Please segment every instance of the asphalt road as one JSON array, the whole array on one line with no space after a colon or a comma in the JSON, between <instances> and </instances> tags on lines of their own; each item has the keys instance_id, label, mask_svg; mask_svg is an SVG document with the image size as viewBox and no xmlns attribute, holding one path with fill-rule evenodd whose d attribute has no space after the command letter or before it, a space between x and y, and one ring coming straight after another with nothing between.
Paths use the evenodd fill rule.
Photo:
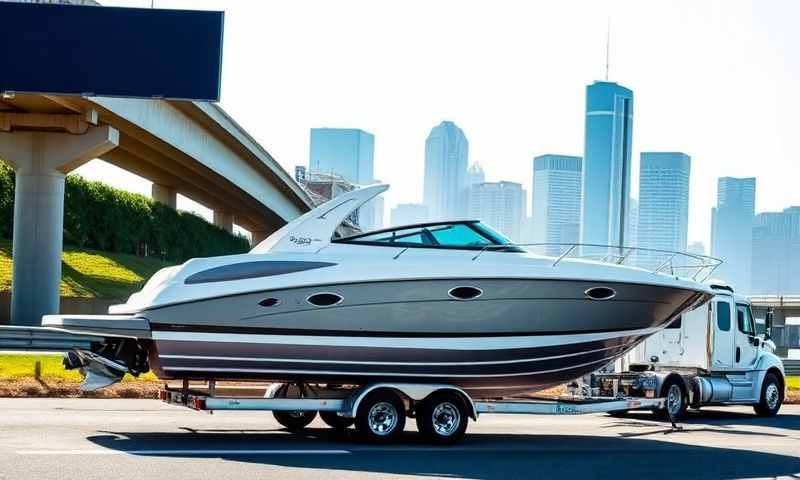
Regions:
<instances>
[{"instance_id":1,"label":"asphalt road","mask_svg":"<svg viewBox=\"0 0 800 480\"><path fill-rule=\"evenodd\" d=\"M483 415L477 423L472 423L464 442L454 447L431 447L422 443L411 422L402 443L385 447L374 447L356 442L350 433L336 434L317 419L305 434L290 434L276 424L269 413L228 412L210 415L146 400L34 399L0 399L0 478L144 479L149 478L227 479L232 478L382 478L386 477L525 478L712 478L800 476L800 406L784 406L781 416L769 419L756 418L749 408L714 409L692 414L676 433L642 413L623 418L595 415L550 417L542 416Z\"/></svg>"}]
</instances>

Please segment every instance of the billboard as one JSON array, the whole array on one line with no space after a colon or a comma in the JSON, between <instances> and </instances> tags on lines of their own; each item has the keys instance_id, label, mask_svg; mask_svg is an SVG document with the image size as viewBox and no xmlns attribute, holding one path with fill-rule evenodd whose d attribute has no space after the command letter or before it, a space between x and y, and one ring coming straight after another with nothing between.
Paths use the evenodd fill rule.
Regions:
<instances>
[{"instance_id":1,"label":"billboard","mask_svg":"<svg viewBox=\"0 0 800 480\"><path fill-rule=\"evenodd\" d=\"M137 97L218 101L220 94L224 13L214 11L196 11L0 2L0 92L64 94L69 95Z\"/></svg>"}]
</instances>

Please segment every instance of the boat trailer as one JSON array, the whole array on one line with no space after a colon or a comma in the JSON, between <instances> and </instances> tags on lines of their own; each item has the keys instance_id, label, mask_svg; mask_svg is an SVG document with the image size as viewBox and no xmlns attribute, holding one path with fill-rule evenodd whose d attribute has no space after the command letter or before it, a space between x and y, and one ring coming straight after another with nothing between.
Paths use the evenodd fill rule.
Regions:
<instances>
[{"instance_id":1,"label":"boat trailer","mask_svg":"<svg viewBox=\"0 0 800 480\"><path fill-rule=\"evenodd\" d=\"M603 397L581 394L578 388L572 394L551 398L473 399L458 387L445 384L375 383L357 387L323 386L300 384L271 384L263 396L236 394L210 380L199 386L192 386L185 380L180 388L165 386L158 395L163 402L209 413L216 411L272 411L279 423L293 431L302 429L309 424L318 413L328 425L338 429L343 429L355 424L358 431L369 441L384 443L395 438L402 430L406 418L416 418L420 433L435 443L451 444L460 440L466 430L468 419L477 420L481 413L497 414L572 415L598 413L626 412L633 410L665 411L666 398L620 397ZM681 430L672 417L666 415L674 430Z\"/></svg>"}]
</instances>

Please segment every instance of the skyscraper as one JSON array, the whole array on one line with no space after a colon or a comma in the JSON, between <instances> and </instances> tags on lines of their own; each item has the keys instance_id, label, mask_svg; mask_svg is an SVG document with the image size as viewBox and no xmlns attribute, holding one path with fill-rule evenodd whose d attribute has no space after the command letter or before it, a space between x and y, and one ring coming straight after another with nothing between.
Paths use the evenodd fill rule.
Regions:
<instances>
[{"instance_id":1,"label":"skyscraper","mask_svg":"<svg viewBox=\"0 0 800 480\"><path fill-rule=\"evenodd\" d=\"M781 212L767 212L756 215L754 221L751 269L752 281L749 293L756 294L776 295L793 294L800 292L800 278L797 274L800 269L800 207L795 206L785 209Z\"/></svg>"},{"instance_id":2,"label":"skyscraper","mask_svg":"<svg viewBox=\"0 0 800 480\"><path fill-rule=\"evenodd\" d=\"M334 173L355 184L366 185L374 182L374 135L360 129L326 128L312 128L310 134L310 162L309 169L318 173Z\"/></svg>"},{"instance_id":3,"label":"skyscraper","mask_svg":"<svg viewBox=\"0 0 800 480\"><path fill-rule=\"evenodd\" d=\"M485 174L480 164L476 162L471 165L470 166L467 171L467 187L471 187L473 185L486 182Z\"/></svg>"},{"instance_id":4,"label":"skyscraper","mask_svg":"<svg viewBox=\"0 0 800 480\"><path fill-rule=\"evenodd\" d=\"M612 82L597 81L587 87L586 94L585 142L584 149L581 221L581 243L621 245L626 243L628 235L625 230L629 208L633 112L633 94L631 90Z\"/></svg>"},{"instance_id":5,"label":"skyscraper","mask_svg":"<svg viewBox=\"0 0 800 480\"><path fill-rule=\"evenodd\" d=\"M519 183L502 181L500 182L486 182L472 185L469 196L469 217L481 220L497 229L502 233L513 240L519 242L521 231L521 223L525 214L525 192Z\"/></svg>"},{"instance_id":6,"label":"skyscraper","mask_svg":"<svg viewBox=\"0 0 800 480\"><path fill-rule=\"evenodd\" d=\"M450 121L444 121L432 129L426 141L425 156L424 203L428 208L429 220L450 219L463 216L466 212L467 189L468 142L462 130Z\"/></svg>"},{"instance_id":7,"label":"skyscraper","mask_svg":"<svg viewBox=\"0 0 800 480\"><path fill-rule=\"evenodd\" d=\"M428 219L428 213L426 205L411 203L406 203L404 204L398 204L391 212L391 225L393 226L414 224L419 223L425 223Z\"/></svg>"},{"instance_id":8,"label":"skyscraper","mask_svg":"<svg viewBox=\"0 0 800 480\"><path fill-rule=\"evenodd\" d=\"M642 248L684 252L687 247L689 196L689 184L691 159L688 155L678 152L642 152L640 156L640 171L638 213L638 237L637 246ZM664 261L664 255L646 255L640 252L639 260L648 266Z\"/></svg>"},{"instance_id":9,"label":"skyscraper","mask_svg":"<svg viewBox=\"0 0 800 480\"><path fill-rule=\"evenodd\" d=\"M714 276L723 280L732 285L737 292L745 294L750 293L751 258L752 248L756 178L743 178L723 177L718 180L717 206L712 209L712 224L711 255L721 259L725 262L714 272Z\"/></svg>"},{"instance_id":10,"label":"skyscraper","mask_svg":"<svg viewBox=\"0 0 800 480\"><path fill-rule=\"evenodd\" d=\"M533 158L532 201L533 243L575 243L579 241L579 229L581 202L581 183L582 161L581 157L573 156L546 154ZM555 245L545 247L546 254L557 255L563 248Z\"/></svg>"},{"instance_id":11,"label":"skyscraper","mask_svg":"<svg viewBox=\"0 0 800 480\"><path fill-rule=\"evenodd\" d=\"M310 134L310 162L309 170L316 173L335 174L356 185L367 185L375 182L374 177L374 135L359 129L325 128L312 128ZM360 208L358 215L360 226L364 231L376 228L378 215L382 215L374 199Z\"/></svg>"}]
</instances>

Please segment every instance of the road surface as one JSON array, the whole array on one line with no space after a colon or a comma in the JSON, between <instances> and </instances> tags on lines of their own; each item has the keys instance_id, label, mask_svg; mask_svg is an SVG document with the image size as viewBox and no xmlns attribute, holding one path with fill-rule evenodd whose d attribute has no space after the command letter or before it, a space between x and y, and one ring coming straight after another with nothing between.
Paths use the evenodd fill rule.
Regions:
<instances>
[{"instance_id":1,"label":"road surface","mask_svg":"<svg viewBox=\"0 0 800 480\"><path fill-rule=\"evenodd\" d=\"M788 477L800 474L800 406L784 406L781 416L768 419L756 418L749 408L708 409L691 414L681 431L673 432L644 413L618 418L602 415L557 417L537 416L485 415L470 426L466 439L455 447L435 447L424 445L410 420L402 443L377 448L354 441L352 431L338 435L316 419L305 434L291 434L283 430L267 412L227 412L211 415L147 400L43 399L0 399L0 478L118 479L179 478L207 479L250 478L297 478L301 479L435 477L488 479L538 478L683 478Z\"/></svg>"}]
</instances>

